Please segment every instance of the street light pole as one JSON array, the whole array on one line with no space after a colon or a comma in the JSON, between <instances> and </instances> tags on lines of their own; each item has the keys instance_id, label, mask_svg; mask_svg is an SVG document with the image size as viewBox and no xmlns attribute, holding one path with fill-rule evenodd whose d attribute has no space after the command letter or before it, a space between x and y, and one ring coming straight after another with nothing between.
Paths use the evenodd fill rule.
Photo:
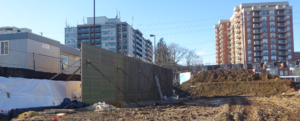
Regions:
<instances>
[{"instance_id":1,"label":"street light pole","mask_svg":"<svg viewBox=\"0 0 300 121\"><path fill-rule=\"evenodd\" d=\"M94 1L94 46L96 46L95 43L96 45L95 40L95 33L96 35L95 30L95 0Z\"/></svg>"},{"instance_id":2,"label":"street light pole","mask_svg":"<svg viewBox=\"0 0 300 121\"><path fill-rule=\"evenodd\" d=\"M150 37L154 37L154 46L153 53L154 63L155 61L155 56L156 44L156 36L152 34L150 34Z\"/></svg>"}]
</instances>

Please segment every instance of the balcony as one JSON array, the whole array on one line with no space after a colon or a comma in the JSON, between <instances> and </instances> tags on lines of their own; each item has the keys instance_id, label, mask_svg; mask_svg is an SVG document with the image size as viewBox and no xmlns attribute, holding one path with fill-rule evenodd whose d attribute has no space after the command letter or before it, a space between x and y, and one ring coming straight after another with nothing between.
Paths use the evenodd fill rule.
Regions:
<instances>
[{"instance_id":1,"label":"balcony","mask_svg":"<svg viewBox=\"0 0 300 121\"><path fill-rule=\"evenodd\" d=\"M261 45L262 43L258 41L256 41L255 40L254 45Z\"/></svg>"},{"instance_id":2,"label":"balcony","mask_svg":"<svg viewBox=\"0 0 300 121\"><path fill-rule=\"evenodd\" d=\"M278 33L283 33L287 31L284 29L278 29Z\"/></svg>"},{"instance_id":3,"label":"balcony","mask_svg":"<svg viewBox=\"0 0 300 121\"><path fill-rule=\"evenodd\" d=\"M78 32L80 33L85 32L89 32L89 29L79 29Z\"/></svg>"},{"instance_id":4,"label":"balcony","mask_svg":"<svg viewBox=\"0 0 300 121\"><path fill-rule=\"evenodd\" d=\"M77 37L81 39L85 38L89 38L89 36L87 35L80 35Z\"/></svg>"},{"instance_id":5,"label":"balcony","mask_svg":"<svg viewBox=\"0 0 300 121\"><path fill-rule=\"evenodd\" d=\"M259 18L253 18L253 23L256 22L261 22L261 19Z\"/></svg>"},{"instance_id":6,"label":"balcony","mask_svg":"<svg viewBox=\"0 0 300 121\"><path fill-rule=\"evenodd\" d=\"M277 15L285 15L285 12L283 11L277 11Z\"/></svg>"},{"instance_id":7,"label":"balcony","mask_svg":"<svg viewBox=\"0 0 300 121\"><path fill-rule=\"evenodd\" d=\"M262 56L262 54L258 53L254 53L254 56Z\"/></svg>"},{"instance_id":8,"label":"balcony","mask_svg":"<svg viewBox=\"0 0 300 121\"><path fill-rule=\"evenodd\" d=\"M253 30L253 34L260 34L261 32L261 30Z\"/></svg>"},{"instance_id":9,"label":"balcony","mask_svg":"<svg viewBox=\"0 0 300 121\"><path fill-rule=\"evenodd\" d=\"M253 28L260 28L262 26L259 24L253 24Z\"/></svg>"},{"instance_id":10,"label":"balcony","mask_svg":"<svg viewBox=\"0 0 300 121\"><path fill-rule=\"evenodd\" d=\"M241 41L238 40L234 41L238 44L241 44Z\"/></svg>"},{"instance_id":11,"label":"balcony","mask_svg":"<svg viewBox=\"0 0 300 121\"><path fill-rule=\"evenodd\" d=\"M288 41L280 40L279 39L278 44L286 44L287 42Z\"/></svg>"},{"instance_id":12,"label":"balcony","mask_svg":"<svg viewBox=\"0 0 300 121\"><path fill-rule=\"evenodd\" d=\"M282 61L286 61L288 59L284 58L280 58L277 60Z\"/></svg>"},{"instance_id":13,"label":"balcony","mask_svg":"<svg viewBox=\"0 0 300 121\"><path fill-rule=\"evenodd\" d=\"M287 25L284 23L278 23L277 26L279 27L283 27Z\"/></svg>"},{"instance_id":14,"label":"balcony","mask_svg":"<svg viewBox=\"0 0 300 121\"><path fill-rule=\"evenodd\" d=\"M241 25L238 24L234 25L234 28L240 28L240 26Z\"/></svg>"},{"instance_id":15,"label":"balcony","mask_svg":"<svg viewBox=\"0 0 300 121\"><path fill-rule=\"evenodd\" d=\"M261 9L261 7L259 7L253 6L252 9L254 11L260 11Z\"/></svg>"},{"instance_id":16,"label":"balcony","mask_svg":"<svg viewBox=\"0 0 300 121\"><path fill-rule=\"evenodd\" d=\"M242 37L240 35L236 35L235 38L240 39Z\"/></svg>"},{"instance_id":17,"label":"balcony","mask_svg":"<svg viewBox=\"0 0 300 121\"><path fill-rule=\"evenodd\" d=\"M216 32L215 30L215 34L218 34L217 30Z\"/></svg>"},{"instance_id":18,"label":"balcony","mask_svg":"<svg viewBox=\"0 0 300 121\"><path fill-rule=\"evenodd\" d=\"M238 18L240 17L240 14L235 14L235 17Z\"/></svg>"},{"instance_id":19,"label":"balcony","mask_svg":"<svg viewBox=\"0 0 300 121\"><path fill-rule=\"evenodd\" d=\"M97 35L94 36L97 38L101 37L101 34ZM90 34L90 38L94 38L94 37L93 33L91 36Z\"/></svg>"},{"instance_id":20,"label":"balcony","mask_svg":"<svg viewBox=\"0 0 300 121\"><path fill-rule=\"evenodd\" d=\"M240 23L240 19L235 19L235 21L234 19L235 23Z\"/></svg>"},{"instance_id":21,"label":"balcony","mask_svg":"<svg viewBox=\"0 0 300 121\"><path fill-rule=\"evenodd\" d=\"M221 50L220 48L220 52L223 52L223 47Z\"/></svg>"},{"instance_id":22,"label":"balcony","mask_svg":"<svg viewBox=\"0 0 300 121\"><path fill-rule=\"evenodd\" d=\"M261 16L261 13L259 12L253 12L253 16Z\"/></svg>"},{"instance_id":23,"label":"balcony","mask_svg":"<svg viewBox=\"0 0 300 121\"><path fill-rule=\"evenodd\" d=\"M253 36L253 39L261 39L263 37L259 36Z\"/></svg>"},{"instance_id":24,"label":"balcony","mask_svg":"<svg viewBox=\"0 0 300 121\"><path fill-rule=\"evenodd\" d=\"M254 59L254 62L259 62L260 64L261 60L262 59Z\"/></svg>"},{"instance_id":25,"label":"balcony","mask_svg":"<svg viewBox=\"0 0 300 121\"><path fill-rule=\"evenodd\" d=\"M279 52L278 54L279 56L283 56L287 55L287 52Z\"/></svg>"},{"instance_id":26,"label":"balcony","mask_svg":"<svg viewBox=\"0 0 300 121\"><path fill-rule=\"evenodd\" d=\"M263 49L260 47L254 47L254 51L261 51Z\"/></svg>"},{"instance_id":27,"label":"balcony","mask_svg":"<svg viewBox=\"0 0 300 121\"><path fill-rule=\"evenodd\" d=\"M277 21L285 21L287 19L284 17L277 17Z\"/></svg>"},{"instance_id":28,"label":"balcony","mask_svg":"<svg viewBox=\"0 0 300 121\"><path fill-rule=\"evenodd\" d=\"M278 38L286 38L286 36L281 34L282 35L278 35Z\"/></svg>"},{"instance_id":29,"label":"balcony","mask_svg":"<svg viewBox=\"0 0 300 121\"><path fill-rule=\"evenodd\" d=\"M279 45L278 50L286 50L288 48L284 46L280 46Z\"/></svg>"},{"instance_id":30,"label":"balcony","mask_svg":"<svg viewBox=\"0 0 300 121\"><path fill-rule=\"evenodd\" d=\"M287 8L285 6L281 6L277 5L276 8L278 10L283 10Z\"/></svg>"}]
</instances>

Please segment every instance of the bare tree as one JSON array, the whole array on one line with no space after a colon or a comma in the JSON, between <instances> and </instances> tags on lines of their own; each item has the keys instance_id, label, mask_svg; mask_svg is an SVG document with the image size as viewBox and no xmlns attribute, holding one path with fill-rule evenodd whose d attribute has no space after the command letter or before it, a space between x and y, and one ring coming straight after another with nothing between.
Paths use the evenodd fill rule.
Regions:
<instances>
[{"instance_id":1,"label":"bare tree","mask_svg":"<svg viewBox=\"0 0 300 121\"><path fill-rule=\"evenodd\" d=\"M198 55L197 55L195 51L197 51L195 49L193 50L191 50L187 53L185 57L186 59L186 64L190 72L192 68L193 67L199 65L199 67L202 63L202 58Z\"/></svg>"},{"instance_id":2,"label":"bare tree","mask_svg":"<svg viewBox=\"0 0 300 121\"><path fill-rule=\"evenodd\" d=\"M188 51L189 50L185 48L180 46L180 45L174 43L170 43L168 46L169 54L170 54L170 58L172 62L172 65L177 65L180 60L181 62L182 58L183 60L184 58Z\"/></svg>"}]
</instances>

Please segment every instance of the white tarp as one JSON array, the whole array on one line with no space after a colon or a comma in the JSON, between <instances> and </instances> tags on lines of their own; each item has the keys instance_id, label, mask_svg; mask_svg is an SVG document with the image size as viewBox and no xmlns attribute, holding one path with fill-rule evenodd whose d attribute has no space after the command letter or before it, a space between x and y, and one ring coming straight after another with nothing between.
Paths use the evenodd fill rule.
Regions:
<instances>
[{"instance_id":1,"label":"white tarp","mask_svg":"<svg viewBox=\"0 0 300 121\"><path fill-rule=\"evenodd\" d=\"M80 86L81 82L79 81L56 81L36 79L13 78L8 78L0 77L0 110L4 110L5 111L17 108L42 107L40 106L54 106L58 105L62 102L64 98L70 98L71 100L76 96L77 98L81 97L81 88ZM6 92L8 92L10 96L10 98L9 99Z\"/></svg>"}]
</instances>

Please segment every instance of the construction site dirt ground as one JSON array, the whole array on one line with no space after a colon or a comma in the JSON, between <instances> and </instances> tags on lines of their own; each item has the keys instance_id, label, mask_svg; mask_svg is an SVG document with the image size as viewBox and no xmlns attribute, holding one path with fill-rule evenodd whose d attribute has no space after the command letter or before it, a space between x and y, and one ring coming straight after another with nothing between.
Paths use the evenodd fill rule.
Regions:
<instances>
[{"instance_id":1,"label":"construction site dirt ground","mask_svg":"<svg viewBox=\"0 0 300 121\"><path fill-rule=\"evenodd\" d=\"M58 121L64 121L99 120L118 120L122 121L143 120L198 120L205 120L209 121L213 120L218 121L223 121L227 120L232 121L262 121L266 120L275 121L294 121L299 120L300 114L300 97L295 96L291 97L284 97L280 96L272 97L244 97L234 96L236 97L210 98L198 98L190 100L183 102L183 105L174 105L152 106L133 108L123 108L113 109L98 111L89 111L80 109L76 112L72 114L67 114L68 117L59 118ZM24 117L13 120L50 120L55 117L55 114L50 114L46 115L40 116Z\"/></svg>"}]
</instances>

